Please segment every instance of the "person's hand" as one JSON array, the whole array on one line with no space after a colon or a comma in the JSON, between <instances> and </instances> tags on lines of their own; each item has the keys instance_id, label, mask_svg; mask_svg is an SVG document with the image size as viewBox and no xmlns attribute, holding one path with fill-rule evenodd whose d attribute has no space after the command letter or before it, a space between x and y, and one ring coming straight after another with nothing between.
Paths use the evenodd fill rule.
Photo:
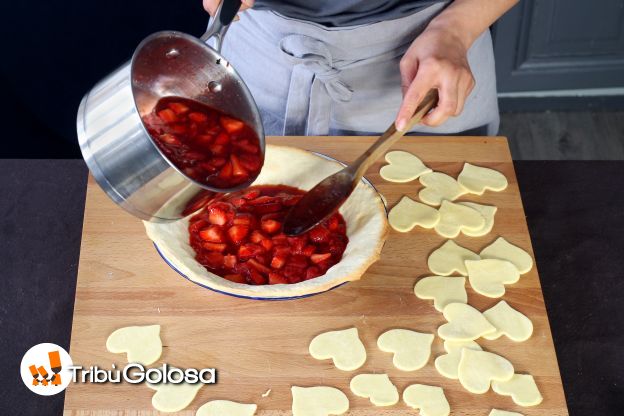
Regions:
<instances>
[{"instance_id":1,"label":"person's hand","mask_svg":"<svg viewBox=\"0 0 624 416\"><path fill-rule=\"evenodd\" d=\"M212 16L215 14L219 4L220 4L220 0L203 0L203 6L206 11ZM252 8L254 4L254 0L241 0L241 6L240 10L241 12L249 8Z\"/></svg>"},{"instance_id":2,"label":"person's hand","mask_svg":"<svg viewBox=\"0 0 624 416\"><path fill-rule=\"evenodd\" d=\"M401 83L403 94L403 100L395 122L397 130L404 130L407 123L426 94L431 89L438 89L439 101L436 107L422 119L421 123L428 126L438 126L446 121L449 117L458 115L462 112L465 101L475 85L475 81L467 60L467 48L462 40L451 31L435 27L429 27L421 35L416 38L400 61Z\"/></svg>"}]
</instances>

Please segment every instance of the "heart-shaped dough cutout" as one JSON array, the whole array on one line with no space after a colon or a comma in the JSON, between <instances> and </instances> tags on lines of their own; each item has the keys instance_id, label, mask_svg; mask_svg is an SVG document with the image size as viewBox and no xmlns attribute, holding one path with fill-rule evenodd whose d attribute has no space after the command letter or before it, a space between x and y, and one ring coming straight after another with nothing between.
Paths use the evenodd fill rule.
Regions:
<instances>
[{"instance_id":1,"label":"heart-shaped dough cutout","mask_svg":"<svg viewBox=\"0 0 624 416\"><path fill-rule=\"evenodd\" d=\"M486 334L495 332L496 328L484 317L480 311L467 304L461 303L451 303L444 308L443 314L448 323L441 325L438 329L438 334L443 340L458 341L472 341Z\"/></svg>"},{"instance_id":2,"label":"heart-shaped dough cutout","mask_svg":"<svg viewBox=\"0 0 624 416\"><path fill-rule=\"evenodd\" d=\"M412 230L416 225L429 229L434 227L439 220L439 214L437 209L415 201L405 195L390 211L388 215L388 220L391 227L400 232L407 232Z\"/></svg>"},{"instance_id":3,"label":"heart-shaped dough cutout","mask_svg":"<svg viewBox=\"0 0 624 416\"><path fill-rule=\"evenodd\" d=\"M478 351L483 350L476 342L472 341L457 342L451 341L444 341L444 347L447 354L440 355L436 358L434 363L437 370L442 376L452 379L458 379L458 369L461 356L461 351L463 348L467 348Z\"/></svg>"},{"instance_id":4,"label":"heart-shaped dough cutout","mask_svg":"<svg viewBox=\"0 0 624 416\"><path fill-rule=\"evenodd\" d=\"M393 359L393 363L395 367L403 371L415 371L425 366L428 361L431 354L431 346L434 339L434 334L422 333L404 329L392 329L383 333L377 340L377 345L382 351L394 353Z\"/></svg>"},{"instance_id":5,"label":"heart-shaped dough cutout","mask_svg":"<svg viewBox=\"0 0 624 416\"><path fill-rule=\"evenodd\" d=\"M472 237L478 237L486 235L492 231L494 224L494 218L498 208L496 206L488 205L484 205L472 202L458 202L459 204L467 206L474 209L480 213L485 219L485 223L483 227L477 230L465 229L461 231L466 235Z\"/></svg>"},{"instance_id":6,"label":"heart-shaped dough cutout","mask_svg":"<svg viewBox=\"0 0 624 416\"><path fill-rule=\"evenodd\" d=\"M462 348L460 362L458 368L458 378L462 386L471 393L482 394L489 390L491 382L496 381L506 381L511 379L514 373L513 365L506 359L494 353L483 351L478 351L467 348Z\"/></svg>"},{"instance_id":7,"label":"heart-shaped dough cutout","mask_svg":"<svg viewBox=\"0 0 624 416\"><path fill-rule=\"evenodd\" d=\"M157 410L163 412L176 412L182 410L191 404L198 392L204 385L203 383L199 382L194 384L190 384L185 382L175 383L158 384L146 383L148 387L156 391L152 398L152 406Z\"/></svg>"},{"instance_id":8,"label":"heart-shaped dough cutout","mask_svg":"<svg viewBox=\"0 0 624 416\"><path fill-rule=\"evenodd\" d=\"M505 335L512 340L516 342L523 342L530 338L533 332L533 325L530 319L520 312L512 308L506 301L503 300L491 308L483 312L484 317L496 328L495 333L483 335L483 338L490 340L496 339L503 335Z\"/></svg>"},{"instance_id":9,"label":"heart-shaped dough cutout","mask_svg":"<svg viewBox=\"0 0 624 416\"><path fill-rule=\"evenodd\" d=\"M421 175L419 180L424 187L419 193L419 198L427 204L437 206L441 204L443 200L453 201L462 195L466 194L467 190L462 187L454 178L446 174L439 172L432 172Z\"/></svg>"},{"instance_id":10,"label":"heart-shaped dough cutout","mask_svg":"<svg viewBox=\"0 0 624 416\"><path fill-rule=\"evenodd\" d=\"M464 263L467 260L479 260L481 256L457 244L452 240L447 240L444 244L432 252L429 256L427 261L430 271L438 275L447 276L456 272L464 276L467 276L467 270Z\"/></svg>"},{"instance_id":11,"label":"heart-shaped dough cutout","mask_svg":"<svg viewBox=\"0 0 624 416\"><path fill-rule=\"evenodd\" d=\"M492 389L498 394L507 396L511 396L513 401L518 405L526 407L538 405L542 402L543 398L538 388L532 375L526 374L514 374L510 380L506 381L492 381Z\"/></svg>"},{"instance_id":12,"label":"heart-shaped dough cutout","mask_svg":"<svg viewBox=\"0 0 624 416\"><path fill-rule=\"evenodd\" d=\"M106 342L106 346L107 350L113 353L126 353L128 363L139 363L147 366L154 363L160 358L162 351L162 343L160 337L160 325L150 325L148 326L134 326L119 328L110 334Z\"/></svg>"},{"instance_id":13,"label":"heart-shaped dough cutout","mask_svg":"<svg viewBox=\"0 0 624 416\"><path fill-rule=\"evenodd\" d=\"M433 276L429 276L421 279L417 282L414 288L414 292L417 297L421 299L433 299L435 309L439 311L443 311L444 307L451 303L467 303L467 293L465 287L465 277L459 277Z\"/></svg>"},{"instance_id":14,"label":"heart-shaped dough cutout","mask_svg":"<svg viewBox=\"0 0 624 416\"><path fill-rule=\"evenodd\" d=\"M467 260L465 264L468 271L468 277L472 288L478 293L487 297L496 298L503 296L505 293L505 284L512 284L517 282L520 277L518 270L511 262L505 260L493 259L483 259L481 260Z\"/></svg>"},{"instance_id":15,"label":"heart-shaped dough cutout","mask_svg":"<svg viewBox=\"0 0 624 416\"><path fill-rule=\"evenodd\" d=\"M292 410L293 416L319 416L340 415L348 411L349 407L349 401L346 395L341 391L335 388L325 386L305 387L291 386L292 400Z\"/></svg>"},{"instance_id":16,"label":"heart-shaped dough cutout","mask_svg":"<svg viewBox=\"0 0 624 416\"><path fill-rule=\"evenodd\" d=\"M507 411L496 409L492 409L488 416L524 416L524 415L520 413Z\"/></svg>"},{"instance_id":17,"label":"heart-shaped dough cutout","mask_svg":"<svg viewBox=\"0 0 624 416\"><path fill-rule=\"evenodd\" d=\"M440 216L438 223L434 227L436 232L440 235L447 238L454 238L458 236L460 232L471 231L477 231L483 228L486 222L485 218L476 210L465 205L444 200L441 205L438 211Z\"/></svg>"},{"instance_id":18,"label":"heart-shaped dough cutout","mask_svg":"<svg viewBox=\"0 0 624 416\"><path fill-rule=\"evenodd\" d=\"M481 195L487 190L490 190L498 192L503 190L508 186L508 182L505 176L501 173L495 170L474 165L469 163L465 163L463 168L456 181L464 187L467 191L474 194Z\"/></svg>"},{"instance_id":19,"label":"heart-shaped dough cutout","mask_svg":"<svg viewBox=\"0 0 624 416\"><path fill-rule=\"evenodd\" d=\"M352 371L362 366L366 360L366 351L364 346L359 338L357 328L350 328L345 330L331 331L317 335L312 341L309 346L309 353L317 360L332 359L335 366L339 369L345 371Z\"/></svg>"},{"instance_id":20,"label":"heart-shaped dough cutout","mask_svg":"<svg viewBox=\"0 0 624 416\"><path fill-rule=\"evenodd\" d=\"M374 406L388 406L396 404L399 399L399 394L397 388L390 380L387 374L359 374L352 379L350 383L350 388L355 395L362 397L368 398Z\"/></svg>"},{"instance_id":21,"label":"heart-shaped dough cutout","mask_svg":"<svg viewBox=\"0 0 624 416\"><path fill-rule=\"evenodd\" d=\"M530 254L521 248L510 243L502 237L500 237L488 246L483 249L480 254L482 258L506 260L514 264L518 270L520 274L524 274L531 270L533 266L533 260Z\"/></svg>"},{"instance_id":22,"label":"heart-shaped dough cutout","mask_svg":"<svg viewBox=\"0 0 624 416\"><path fill-rule=\"evenodd\" d=\"M202 405L197 411L195 416L253 416L257 409L257 404L245 404L224 400L213 400Z\"/></svg>"},{"instance_id":23,"label":"heart-shaped dough cutout","mask_svg":"<svg viewBox=\"0 0 624 416\"><path fill-rule=\"evenodd\" d=\"M417 157L410 153L403 151L391 151L386 154L385 159L389 163L380 169L380 176L384 179L391 182L405 183L416 179L423 174L432 172L432 170L423 164L423 162Z\"/></svg>"},{"instance_id":24,"label":"heart-shaped dough cutout","mask_svg":"<svg viewBox=\"0 0 624 416\"><path fill-rule=\"evenodd\" d=\"M422 416L448 416L450 413L450 406L444 394L443 389L439 387L419 384L414 384L407 387L403 393L403 401L410 407L414 409L420 409L419 413Z\"/></svg>"}]
</instances>

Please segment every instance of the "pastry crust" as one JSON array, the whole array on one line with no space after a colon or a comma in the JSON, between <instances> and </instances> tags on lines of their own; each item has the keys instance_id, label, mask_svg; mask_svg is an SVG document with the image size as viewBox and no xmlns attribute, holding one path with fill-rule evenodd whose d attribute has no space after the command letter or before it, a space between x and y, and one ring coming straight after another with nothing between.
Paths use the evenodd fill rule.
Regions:
<instances>
[{"instance_id":1,"label":"pastry crust","mask_svg":"<svg viewBox=\"0 0 624 416\"><path fill-rule=\"evenodd\" d=\"M388 233L388 228L385 207L380 196L372 186L360 183L340 209L347 224L347 234L349 241L341 261L329 269L323 276L293 284L263 285L250 285L231 282L210 272L195 260L195 252L189 244L188 221L190 216L177 221L166 223L144 222L147 234L156 245L159 252L174 268L191 281L214 290L244 297L273 299L299 297L323 292L349 281L359 280L372 263L378 260ZM344 166L337 162L298 148L282 146L267 145L264 168L253 185L287 185L309 190L324 178L339 170ZM180 200L187 200L190 196L183 193L172 204L178 204ZM194 193L195 189L189 189L189 193Z\"/></svg>"}]
</instances>

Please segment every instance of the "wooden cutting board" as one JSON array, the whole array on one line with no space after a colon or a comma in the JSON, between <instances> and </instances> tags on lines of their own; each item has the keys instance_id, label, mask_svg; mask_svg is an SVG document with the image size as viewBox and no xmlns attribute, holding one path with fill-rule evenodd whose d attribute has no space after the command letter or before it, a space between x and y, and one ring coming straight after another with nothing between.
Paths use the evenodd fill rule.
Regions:
<instances>
[{"instance_id":1,"label":"wooden cutting board","mask_svg":"<svg viewBox=\"0 0 624 416\"><path fill-rule=\"evenodd\" d=\"M294 301L256 301L236 298L212 292L183 279L162 260L146 236L141 222L123 211L107 198L91 178L88 185L70 352L74 363L86 366L96 365L107 369L114 363L123 368L126 356L106 352L105 343L110 332L122 326L160 324L164 350L160 361L181 367L218 368L218 384L205 386L184 413L190 415L202 404L215 398L258 404L258 415L289 415L291 403L290 385L308 386L325 385L338 387L349 396L352 415L404 415L417 413L401 402L392 407L376 408L366 399L354 396L349 389L349 381L356 374L366 372L387 372L400 391L410 384L421 383L443 387L454 415L485 416L494 408L520 412L526 415L568 415L551 334L536 266L522 277L519 283L509 286L503 299L532 319L535 334L525 343L514 343L504 337L494 341L478 340L484 349L503 355L513 363L516 371L533 374L545 400L539 406L528 408L517 407L509 397L498 396L492 392L477 396L464 390L458 381L440 377L433 365L433 358L443 353L443 341L436 337L431 358L426 367L414 372L402 372L392 367L391 354L381 352L376 346L376 337L389 328L406 328L432 333L445 321L429 302L414 297L413 287L418 278L430 274L426 262L429 253L446 241L433 231L417 228L407 234L391 231L381 258L361 279L324 294ZM482 197L467 196L460 199L496 205L498 209L493 232L482 238L458 237L456 242L477 252L499 235L533 253L507 140L501 137L405 137L394 147L417 154L430 168L455 176L460 172L464 161L493 168L505 174L510 186L501 193L486 192ZM65 411L67 415L114 414L143 415L159 414L150 406L153 391L143 385L109 384L71 384L66 392ZM328 330L345 328L357 326L368 353L366 364L354 373L336 370L330 361L316 361L308 353L308 344L315 335ZM269 143L296 146L324 153L348 163L362 153L374 139L365 137L273 137ZM418 181L405 184L388 183L377 174L384 162L379 160L366 174L392 207L404 194L416 198L421 186ZM469 303L482 311L500 301L475 294L467 283ZM269 397L261 397L270 388Z\"/></svg>"}]
</instances>

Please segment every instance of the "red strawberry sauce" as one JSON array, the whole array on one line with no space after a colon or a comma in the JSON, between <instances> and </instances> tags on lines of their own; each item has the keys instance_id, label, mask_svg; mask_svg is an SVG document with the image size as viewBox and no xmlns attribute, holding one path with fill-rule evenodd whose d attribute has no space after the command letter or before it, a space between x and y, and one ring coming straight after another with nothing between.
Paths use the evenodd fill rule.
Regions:
<instances>
[{"instance_id":1,"label":"red strawberry sauce","mask_svg":"<svg viewBox=\"0 0 624 416\"><path fill-rule=\"evenodd\" d=\"M199 102L179 97L166 97L159 100L152 112L143 117L143 121L149 133L157 146L172 163L186 175L200 183L221 189L228 189L255 179L262 167L263 159L258 138L253 129L241 121Z\"/></svg>"},{"instance_id":2,"label":"red strawberry sauce","mask_svg":"<svg viewBox=\"0 0 624 416\"><path fill-rule=\"evenodd\" d=\"M263 185L216 197L209 193L199 193L189 204L188 211L204 204L204 208L191 218L189 224L190 244L196 252L196 260L209 271L233 282L256 285L296 283L323 275L329 268L340 261L348 242L345 220L338 212L308 232L295 237L286 236L281 230L284 217L290 208L304 195L304 191L288 186Z\"/></svg>"}]
</instances>

